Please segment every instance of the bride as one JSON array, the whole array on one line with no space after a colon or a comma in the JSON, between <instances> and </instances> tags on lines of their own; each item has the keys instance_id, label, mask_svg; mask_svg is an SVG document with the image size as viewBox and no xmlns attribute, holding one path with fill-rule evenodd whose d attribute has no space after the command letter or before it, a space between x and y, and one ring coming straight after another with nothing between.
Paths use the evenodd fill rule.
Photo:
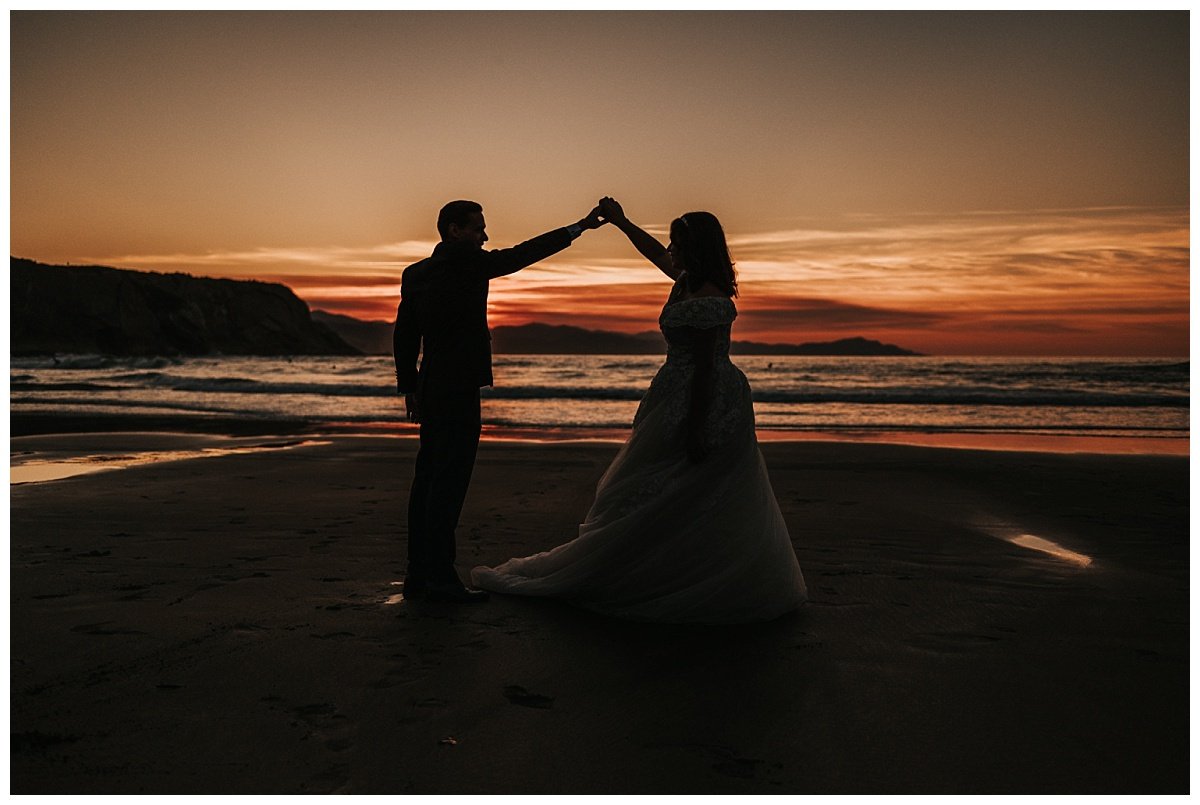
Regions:
<instances>
[{"instance_id":1,"label":"bride","mask_svg":"<svg viewBox=\"0 0 1200 805\"><path fill-rule=\"evenodd\" d=\"M471 570L473 584L493 592L558 598L587 609L630 619L664 622L732 623L769 620L800 607L806 599L806 587L757 443L749 384L728 357L737 288L724 233L715 215L692 211L671 222L669 248L627 219L617 201L607 197L600 202L601 214L627 236L636 249L675 282L658 321L668 345L667 357L638 407L630 436L598 484L595 500L575 539L546 552Z\"/></svg>"}]
</instances>

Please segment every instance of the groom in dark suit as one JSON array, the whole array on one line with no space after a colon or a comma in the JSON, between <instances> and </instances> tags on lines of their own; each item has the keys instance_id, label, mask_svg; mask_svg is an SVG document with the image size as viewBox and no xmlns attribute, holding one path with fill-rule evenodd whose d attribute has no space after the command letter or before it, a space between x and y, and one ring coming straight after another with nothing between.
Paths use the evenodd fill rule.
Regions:
<instances>
[{"instance_id":1,"label":"groom in dark suit","mask_svg":"<svg viewBox=\"0 0 1200 805\"><path fill-rule=\"evenodd\" d=\"M568 247L582 231L603 225L597 208L574 224L544 234L508 249L485 251L482 246L488 241L482 207L473 201L451 201L440 210L437 226L441 239L431 256L408 267L403 273L400 302L394 332L394 353L398 390L405 395L409 420L420 423L420 443L408 505L408 568L403 589L405 597L468 602L486 600L487 592L465 588L455 572L455 531L471 476L481 430L480 387L492 385L491 347L486 312L489 280L514 273Z\"/></svg>"}]
</instances>

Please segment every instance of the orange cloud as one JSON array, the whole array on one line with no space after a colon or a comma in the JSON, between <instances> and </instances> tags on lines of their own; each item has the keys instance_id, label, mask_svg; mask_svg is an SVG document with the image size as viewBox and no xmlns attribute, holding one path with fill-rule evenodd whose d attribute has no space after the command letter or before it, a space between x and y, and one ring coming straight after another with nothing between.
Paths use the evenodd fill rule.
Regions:
<instances>
[{"instance_id":1,"label":"orange cloud","mask_svg":"<svg viewBox=\"0 0 1200 805\"><path fill-rule=\"evenodd\" d=\"M1188 354L1190 279L1189 210L1165 207L970 213L950 216L844 216L813 226L752 233L731 232L728 239L738 267L741 294L735 337L745 340L793 342L863 335L931 353L1018 354ZM590 234L586 250L570 250L492 284L489 307L492 325L540 322L633 332L652 330L671 283L641 259L614 229ZM270 249L196 255L128 255L93 258L103 264L190 272L213 276L253 277L286 283L313 307L370 319L393 320L403 267L431 253L432 241L407 241L364 248Z\"/></svg>"}]
</instances>

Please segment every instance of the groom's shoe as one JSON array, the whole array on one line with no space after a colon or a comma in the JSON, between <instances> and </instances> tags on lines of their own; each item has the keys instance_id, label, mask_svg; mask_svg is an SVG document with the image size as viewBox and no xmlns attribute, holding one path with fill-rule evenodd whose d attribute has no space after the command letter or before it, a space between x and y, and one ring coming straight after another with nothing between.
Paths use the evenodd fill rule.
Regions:
<instances>
[{"instance_id":1,"label":"groom's shoe","mask_svg":"<svg viewBox=\"0 0 1200 805\"><path fill-rule=\"evenodd\" d=\"M489 597L489 593L483 590L468 588L459 583L430 583L424 587L423 599L434 602L471 603L481 603L487 601Z\"/></svg>"},{"instance_id":2,"label":"groom's shoe","mask_svg":"<svg viewBox=\"0 0 1200 805\"><path fill-rule=\"evenodd\" d=\"M403 583L402 590L403 597L409 600L413 600L424 596L428 588L427 584L424 580L406 578Z\"/></svg>"}]
</instances>

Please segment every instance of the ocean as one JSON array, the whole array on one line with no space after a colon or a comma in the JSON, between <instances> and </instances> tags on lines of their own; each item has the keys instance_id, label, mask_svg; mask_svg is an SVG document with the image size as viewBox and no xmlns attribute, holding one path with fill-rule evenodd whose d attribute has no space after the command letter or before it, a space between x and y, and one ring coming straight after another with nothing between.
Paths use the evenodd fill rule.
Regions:
<instances>
[{"instance_id":1,"label":"ocean","mask_svg":"<svg viewBox=\"0 0 1200 805\"><path fill-rule=\"evenodd\" d=\"M1179 359L733 356L752 384L758 430L777 434L964 433L1188 439L1189 433L1189 363ZM10 366L10 413L171 416L183 421L219 418L305 421L317 429L408 431L390 357L292 357L118 358L78 354L51 358L12 358ZM496 355L494 388L484 389L483 417L486 427L586 436L627 429L640 399L663 358L652 355Z\"/></svg>"}]
</instances>

